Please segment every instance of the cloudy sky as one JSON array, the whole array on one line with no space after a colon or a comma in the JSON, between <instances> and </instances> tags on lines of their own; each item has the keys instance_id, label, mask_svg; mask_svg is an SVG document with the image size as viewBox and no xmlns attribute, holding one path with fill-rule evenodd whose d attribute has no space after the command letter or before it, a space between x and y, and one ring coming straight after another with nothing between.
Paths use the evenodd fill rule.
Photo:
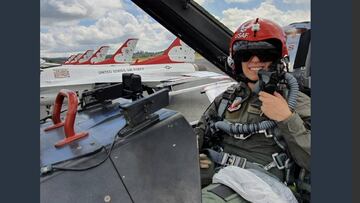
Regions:
<instances>
[{"instance_id":1,"label":"cloudy sky","mask_svg":"<svg viewBox=\"0 0 360 203\"><path fill-rule=\"evenodd\" d=\"M83 52L88 49L96 49L102 45L107 45L111 47L108 53L113 53L126 39L135 37L140 39L137 46L136 50L151 51L163 51L176 37L164 28L129 0L40 0L40 53L41 57L66 57L72 54ZM273 20L284 26L294 22L305 21L310 21L310 0L199 0L194 0L205 8L233 31L243 22L249 19L257 17L262 17Z\"/></svg>"}]
</instances>

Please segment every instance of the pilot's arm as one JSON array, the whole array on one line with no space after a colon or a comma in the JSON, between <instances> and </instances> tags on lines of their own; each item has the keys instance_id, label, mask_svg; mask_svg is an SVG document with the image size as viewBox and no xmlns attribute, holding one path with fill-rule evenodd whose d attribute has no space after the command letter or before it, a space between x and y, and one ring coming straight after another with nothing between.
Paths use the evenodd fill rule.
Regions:
<instances>
[{"instance_id":1,"label":"pilot's arm","mask_svg":"<svg viewBox=\"0 0 360 203\"><path fill-rule=\"evenodd\" d=\"M297 105L294 111L290 117L285 120L278 123L278 129L280 133L284 138L287 144L292 157L298 165L310 171L311 146L311 109L310 98L304 94L300 92L297 101Z\"/></svg>"},{"instance_id":2,"label":"pilot's arm","mask_svg":"<svg viewBox=\"0 0 360 203\"><path fill-rule=\"evenodd\" d=\"M297 104L293 113L288 106L287 102L282 95L276 92L274 94L270 94L265 92L259 92L259 99L262 103L261 109L266 116L271 119L277 121L277 126L275 134L284 138L288 149L297 164L306 169L310 172L310 149L311 145L310 104L310 98L303 93L299 92L297 100Z\"/></svg>"}]
</instances>

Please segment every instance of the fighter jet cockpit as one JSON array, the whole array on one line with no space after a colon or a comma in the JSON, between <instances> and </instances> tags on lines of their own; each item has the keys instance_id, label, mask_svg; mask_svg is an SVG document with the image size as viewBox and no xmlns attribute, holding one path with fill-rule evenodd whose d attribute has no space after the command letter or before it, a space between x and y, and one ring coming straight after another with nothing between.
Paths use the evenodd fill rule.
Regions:
<instances>
[{"instance_id":1,"label":"fighter jet cockpit","mask_svg":"<svg viewBox=\"0 0 360 203\"><path fill-rule=\"evenodd\" d=\"M310 146L301 151L302 154L292 159L287 153L287 145L292 145L294 140L288 141L286 136L293 121L301 137L311 134L310 111L298 107L308 107L311 94L311 83L310 60L311 38L310 11L307 5L295 5L301 18L293 18L291 22L278 20L284 31L282 53L276 43L259 43L258 39L245 43L237 43L237 27L246 20L255 19L254 25L242 28L251 32L251 37L256 38L271 23L256 17L268 7L271 14L286 14L277 3L266 1L257 4L246 1L225 0L220 2L194 0L133 0L120 4L119 8L124 9L138 17L146 16L142 22L156 21L156 26L163 26L176 38L164 47L169 47L151 59L133 59L142 37L146 37L146 32L130 38L112 55L100 55L92 50L79 55L73 54L60 66L41 70L40 101L46 110L40 119L40 202L75 202L168 203L177 202L210 203L213 195L221 202L231 201L242 202L234 199L241 197L244 202L256 202L265 196L268 202L309 202L311 187L308 166ZM243 82L235 70L244 67L257 57L264 65L259 68L250 66L249 70L257 73L253 93ZM267 102L262 96L253 96L261 92L277 96L278 92L287 96L276 101L290 110L277 117L267 109L261 106ZM257 146L257 141L272 152L267 158L260 153L248 153ZM205 186L203 169L214 169L217 175L213 174ZM236 154L235 147L249 145L250 147ZM245 187L239 180L248 178L250 184ZM269 58L278 63L274 65L265 64ZM200 144L199 130L206 134ZM256 56L247 56L244 47ZM249 190L258 190L256 195L249 195ZM241 111L247 118L237 119ZM264 50L272 52L270 57L265 56ZM247 160L241 156L256 154ZM252 46L260 46L260 50L251 49ZM125 30L132 32L131 26L127 26ZM269 164L257 164L269 160ZM248 36L244 31L239 36ZM112 16L108 12L106 20ZM91 19L83 25L91 24ZM221 136L224 132L231 136Z\"/></svg>"}]
</instances>

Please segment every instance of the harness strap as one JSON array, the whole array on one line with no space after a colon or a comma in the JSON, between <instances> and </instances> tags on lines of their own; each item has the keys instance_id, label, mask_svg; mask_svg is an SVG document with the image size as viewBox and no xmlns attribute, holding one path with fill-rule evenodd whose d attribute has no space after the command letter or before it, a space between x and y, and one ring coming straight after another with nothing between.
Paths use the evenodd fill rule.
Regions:
<instances>
[{"instance_id":1,"label":"harness strap","mask_svg":"<svg viewBox=\"0 0 360 203\"><path fill-rule=\"evenodd\" d=\"M235 92L241 92L242 89L246 89L246 85L242 82L239 82L238 84L228 87L226 91L222 94L222 98L219 105L218 110L218 115L222 120L224 117L224 115L226 110L231 104L231 102L233 102L236 96ZM247 95L244 93L246 95L240 95L241 97L241 103L247 99L248 99L249 95Z\"/></svg>"},{"instance_id":2,"label":"harness strap","mask_svg":"<svg viewBox=\"0 0 360 203\"><path fill-rule=\"evenodd\" d=\"M219 105L218 112L218 116L222 118L223 118L225 111L230 102L226 98L222 98L220 103Z\"/></svg>"},{"instance_id":3,"label":"harness strap","mask_svg":"<svg viewBox=\"0 0 360 203\"><path fill-rule=\"evenodd\" d=\"M273 138L276 144L284 151L288 150L287 149L287 145L284 139L280 139L276 136L273 136Z\"/></svg>"},{"instance_id":4,"label":"harness strap","mask_svg":"<svg viewBox=\"0 0 360 203\"><path fill-rule=\"evenodd\" d=\"M256 132L245 134L233 134L232 136L236 139L244 140L250 137L255 134L265 134L263 135L267 138L272 138L274 137L272 132L271 129L263 129L265 130L260 130Z\"/></svg>"},{"instance_id":5,"label":"harness strap","mask_svg":"<svg viewBox=\"0 0 360 203\"><path fill-rule=\"evenodd\" d=\"M223 93L221 101L218 108L218 116L221 118L223 118L225 112L231 101L234 99L235 95L236 86L229 86L226 91Z\"/></svg>"},{"instance_id":6,"label":"harness strap","mask_svg":"<svg viewBox=\"0 0 360 203\"><path fill-rule=\"evenodd\" d=\"M242 157L224 152L218 152L211 149L205 149L204 151L213 162L222 166L236 166L242 168L253 168L254 165L260 166L266 170L270 170L270 169L275 167L281 170L285 169L289 167L291 163L290 160L286 154L287 153L276 153L272 154L273 161L268 164L264 166L260 164L256 163L249 162L246 157Z\"/></svg>"},{"instance_id":7,"label":"harness strap","mask_svg":"<svg viewBox=\"0 0 360 203\"><path fill-rule=\"evenodd\" d=\"M273 161L266 165L264 167L265 170L270 170L272 168L276 167L280 170L286 169L285 168L290 161L286 153L275 153L273 154L272 155Z\"/></svg>"}]
</instances>

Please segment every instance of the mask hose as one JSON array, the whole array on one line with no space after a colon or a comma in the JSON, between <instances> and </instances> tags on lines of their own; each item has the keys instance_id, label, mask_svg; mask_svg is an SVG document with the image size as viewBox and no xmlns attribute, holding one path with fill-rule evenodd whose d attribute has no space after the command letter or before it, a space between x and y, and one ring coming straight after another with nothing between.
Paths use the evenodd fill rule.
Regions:
<instances>
[{"instance_id":1,"label":"mask hose","mask_svg":"<svg viewBox=\"0 0 360 203\"><path fill-rule=\"evenodd\" d=\"M232 123L225 121L219 121L214 124L217 130L221 130L225 132L230 135L246 134L259 132L261 130L266 130L272 128L273 128L277 125L275 121L273 120L267 120L257 123L244 124L240 123ZM288 99L287 101L290 109L293 110L295 109L297 102L296 103L297 96L299 92L299 87L297 81L294 76L293 76L289 73L285 73L284 77L287 82L289 89Z\"/></svg>"}]
</instances>

